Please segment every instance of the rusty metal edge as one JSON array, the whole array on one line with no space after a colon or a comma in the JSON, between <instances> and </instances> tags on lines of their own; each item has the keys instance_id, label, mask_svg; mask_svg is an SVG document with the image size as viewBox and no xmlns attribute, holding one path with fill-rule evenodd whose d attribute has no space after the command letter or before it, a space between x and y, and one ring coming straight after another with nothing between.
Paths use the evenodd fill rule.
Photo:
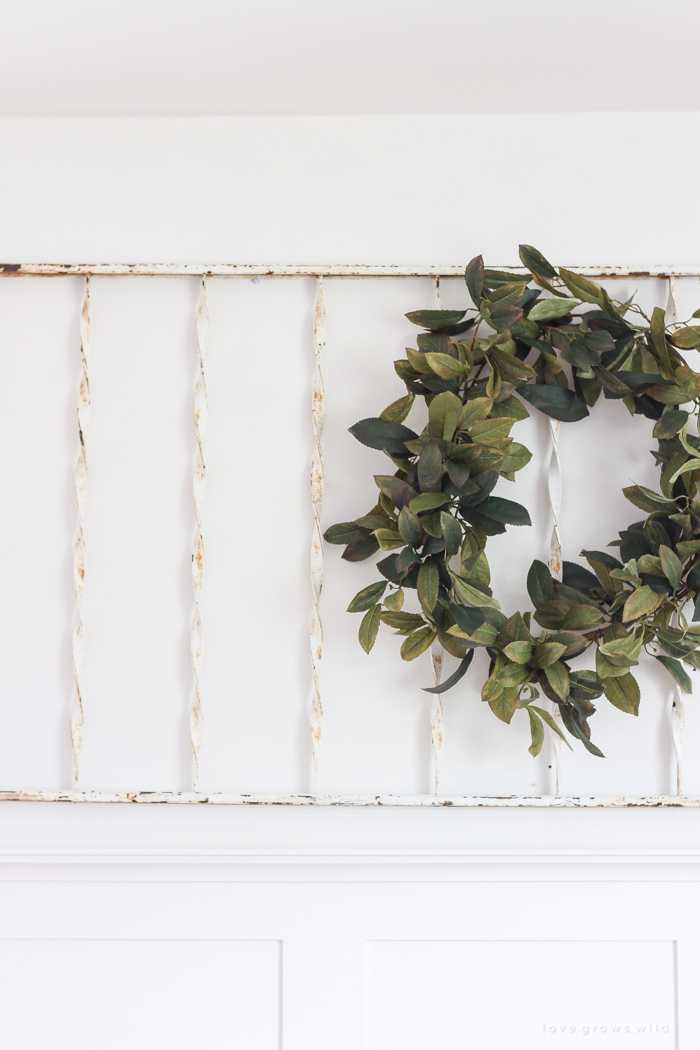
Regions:
<instances>
[{"instance_id":1,"label":"rusty metal edge","mask_svg":"<svg viewBox=\"0 0 700 1050\"><path fill-rule=\"evenodd\" d=\"M429 265L340 264L307 264L167 263L27 263L0 263L0 277L45 276L155 276L169 277L192 276L250 277L409 277L463 277L465 264ZM639 278L700 277L700 265L687 267L663 266L659 265L630 267L607 265L584 266L572 264L570 268L583 275L604 278ZM496 268L519 274L528 273L523 267L503 265Z\"/></svg>"},{"instance_id":2,"label":"rusty metal edge","mask_svg":"<svg viewBox=\"0 0 700 1050\"><path fill-rule=\"evenodd\" d=\"M259 806L315 806L319 807L346 806L364 807L469 808L700 808L700 798L671 795L628 798L624 797L570 796L496 796L492 797L420 795L414 796L388 795L260 795L183 792L125 792L75 791L6 791L0 791L0 802L36 802L174 804Z\"/></svg>"}]
</instances>

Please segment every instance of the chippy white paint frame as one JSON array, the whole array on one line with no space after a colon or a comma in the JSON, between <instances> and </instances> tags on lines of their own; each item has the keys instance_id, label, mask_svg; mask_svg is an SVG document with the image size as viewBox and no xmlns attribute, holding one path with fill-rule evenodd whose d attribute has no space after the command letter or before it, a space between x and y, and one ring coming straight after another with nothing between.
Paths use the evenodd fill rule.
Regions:
<instances>
[{"instance_id":1,"label":"chippy white paint frame","mask_svg":"<svg viewBox=\"0 0 700 1050\"><path fill-rule=\"evenodd\" d=\"M370 265L162 264L0 263L0 277L45 276L83 276L87 280L80 329L81 374L78 398L79 457L76 469L76 492L78 527L75 554L76 617L72 641L76 694L71 715L71 738L74 761L74 791L0 791L0 801L76 802L173 804L465 808L700 808L700 798L682 795L682 748L684 724L682 698L674 695L671 707L671 731L675 754L677 795L640 797L562 796L560 747L555 739L555 796L439 796L439 759L443 730L440 696L431 710L431 735L435 757L435 795L319 795L319 761L323 718L320 684L323 633L319 606L323 580L323 554L319 516L323 493L323 465L321 439L325 407L321 365L325 342L325 309L323 299L323 278L434 278L438 303L440 277L462 277L464 265L430 266ZM314 795L254 795L198 792L199 759L202 743L202 700L199 682L202 663L202 630L199 604L204 557L201 517L206 475L203 445L207 406L205 368L209 320L206 290L206 277L252 278L313 277L318 281L314 321L315 368L311 406L315 444L311 469L311 494L314 522L311 552L311 581L314 601L310 635L313 688L310 721L314 770ZM194 767L192 792L97 792L78 790L80 751L84 718L81 683L84 643L82 612L85 542L83 522L87 496L87 461L85 437L90 405L88 363L91 340L90 281L91 276L201 277L201 293L197 317L198 376L195 392L195 416L198 450L194 481L196 532L193 551L194 608L191 643L195 698L191 712L190 729ZM600 278L635 278L668 280L669 310L675 311L674 278L700 276L700 268L591 266L569 266L583 275ZM561 545L558 520L561 502L561 472L558 452L559 422L550 421L552 444L549 478L549 495L553 525L549 566L553 576L561 578ZM431 654L435 683L439 684L442 654L440 650ZM504 265L498 268L525 275L525 268Z\"/></svg>"}]
</instances>

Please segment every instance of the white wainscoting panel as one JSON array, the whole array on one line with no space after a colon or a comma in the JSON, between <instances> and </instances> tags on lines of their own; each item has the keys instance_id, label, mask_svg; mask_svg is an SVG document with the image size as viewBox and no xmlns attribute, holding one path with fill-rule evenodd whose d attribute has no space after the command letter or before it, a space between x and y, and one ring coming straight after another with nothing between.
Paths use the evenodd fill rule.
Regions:
<instances>
[{"instance_id":1,"label":"white wainscoting panel","mask_svg":"<svg viewBox=\"0 0 700 1050\"><path fill-rule=\"evenodd\" d=\"M697 990L700 974L700 853L490 852L139 852L53 851L0 853L0 1045L15 1050L182 1047L198 1044L210 1050L513 1050L620 1045L661 1050L696 1050L700 1042L700 1013Z\"/></svg>"}]
</instances>

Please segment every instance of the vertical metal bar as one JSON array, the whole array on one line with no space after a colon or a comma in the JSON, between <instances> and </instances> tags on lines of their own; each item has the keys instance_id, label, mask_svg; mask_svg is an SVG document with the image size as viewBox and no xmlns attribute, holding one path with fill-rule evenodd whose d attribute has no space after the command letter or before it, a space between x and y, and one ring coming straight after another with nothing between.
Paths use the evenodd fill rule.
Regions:
<instances>
[{"instance_id":1,"label":"vertical metal bar","mask_svg":"<svg viewBox=\"0 0 700 1050\"><path fill-rule=\"evenodd\" d=\"M206 276L203 276L197 314L196 335L198 369L194 401L195 428L197 441L197 450L193 481L193 493L195 520L195 533L192 557L192 574L194 594L194 610L191 631L191 653L195 691L190 717L190 736L193 755L193 773L194 791L199 789L199 766L202 743L203 714L201 678L203 659L203 632L201 610L201 598L204 564L204 547L202 517L206 485L206 470L203 444L207 421L208 407L205 367L209 333L209 314L207 297Z\"/></svg>"},{"instance_id":2,"label":"vertical metal bar","mask_svg":"<svg viewBox=\"0 0 700 1050\"><path fill-rule=\"evenodd\" d=\"M326 319L323 292L323 279L320 275L317 280L317 294L314 312L313 330L316 361L312 389L312 423L314 434L314 445L310 481L312 507L314 520L310 556L310 567L313 605L310 629L310 648L313 688L310 724L313 760L313 795L319 794L319 758L322 741L323 712L321 695L320 678L323 649L323 632L320 608L324 569L324 560L320 513L323 498L324 474L321 438L325 413L325 394L322 369L322 359L326 337Z\"/></svg>"},{"instance_id":3,"label":"vertical metal bar","mask_svg":"<svg viewBox=\"0 0 700 1050\"><path fill-rule=\"evenodd\" d=\"M85 439L90 413L90 394L88 364L91 347L91 320L90 277L86 276L85 291L80 320L80 338L81 374L79 386L77 408L79 443L79 451L75 475L76 505L78 526L74 550L74 585L76 609L72 635L72 654L75 688L71 712L70 728L73 759L73 783L76 788L79 783L79 761L82 742L84 719L82 679L84 664L85 643L82 604L85 575L85 515L87 499L88 466Z\"/></svg>"},{"instance_id":4,"label":"vertical metal bar","mask_svg":"<svg viewBox=\"0 0 700 1050\"><path fill-rule=\"evenodd\" d=\"M685 718L683 696L680 686L676 683L671 699L670 716L671 730L676 769L675 784L677 796L682 796L683 776L683 753L685 729ZM670 275L668 281L669 285L666 309L666 323L676 324L678 318L675 294L674 277Z\"/></svg>"},{"instance_id":5,"label":"vertical metal bar","mask_svg":"<svg viewBox=\"0 0 700 1050\"><path fill-rule=\"evenodd\" d=\"M550 543L549 570L554 578L561 581L563 576L562 551L559 524L559 518L561 510L562 486L561 465L558 446L561 422L550 417L549 422L552 447L548 476L548 491L552 520L552 531ZM562 792L562 773L561 766L562 744L561 738L556 734L552 734L554 764L555 762L555 795L560 796ZM561 729L561 718L558 705L554 705L554 717Z\"/></svg>"},{"instance_id":6,"label":"vertical metal bar","mask_svg":"<svg viewBox=\"0 0 700 1050\"><path fill-rule=\"evenodd\" d=\"M431 741L434 759L434 791L437 796L440 791L441 753L444 737L444 709L441 694L431 694L430 726L431 730ZM430 649L431 665L435 687L440 684L442 672L444 651L441 643L436 638ZM434 309L441 309L440 280L439 275L435 280L435 296Z\"/></svg>"}]
</instances>

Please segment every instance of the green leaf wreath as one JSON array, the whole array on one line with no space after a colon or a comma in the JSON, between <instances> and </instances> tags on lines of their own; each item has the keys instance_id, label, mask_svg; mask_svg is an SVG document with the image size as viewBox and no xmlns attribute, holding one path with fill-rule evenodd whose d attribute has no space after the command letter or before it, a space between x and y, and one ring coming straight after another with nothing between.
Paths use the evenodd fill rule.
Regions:
<instances>
[{"instance_id":1,"label":"green leaf wreath","mask_svg":"<svg viewBox=\"0 0 700 1050\"><path fill-rule=\"evenodd\" d=\"M491 660L481 695L498 718L509 724L517 709L525 710L531 727L533 757L543 748L544 724L563 737L550 712L535 704L541 692L558 706L564 728L592 754L604 757L591 740L589 720L596 710L592 701L603 694L621 711L637 715L641 694L633 672L643 649L661 663L684 692L692 691L685 665L698 667L700 628L687 622L700 621L700 440L686 432L687 419L700 411L700 378L677 351L700 347L700 324L670 323L659 306L648 316L631 300L621 303L585 276L553 267L534 247L522 245L519 253L527 276L484 268L481 255L470 261L464 276L474 306L463 310L421 310L406 316L423 331L394 367L408 392L375 418L361 420L349 430L361 443L384 452L396 469L392 474L375 475L379 502L357 520L334 525L325 532L327 542L346 545L343 559L362 562L380 549L389 553L376 564L382 578L357 593L348 611L363 613L358 639L369 654L382 622L404 638L400 656L412 661L438 640L460 663L452 677L426 692L447 692L467 673L476 648L485 648ZM563 562L563 583L553 578L545 563L533 561L526 584L535 610L505 616L491 590L486 547L488 538L531 523L527 508L493 493L500 477L510 480L532 458L529 450L509 435L516 422L530 415L524 402L555 419L573 423L587 416L603 391L604 398L621 400L628 411L652 419L659 449L652 452L661 472L659 493L637 484L622 490L627 499L647 515L619 534L619 558L603 551L582 551L593 572L571 562ZM419 435L404 424L417 396L425 399L429 422ZM596 670L572 670L570 660L595 645ZM416 589L420 612L403 611L406 589Z\"/></svg>"}]
</instances>

